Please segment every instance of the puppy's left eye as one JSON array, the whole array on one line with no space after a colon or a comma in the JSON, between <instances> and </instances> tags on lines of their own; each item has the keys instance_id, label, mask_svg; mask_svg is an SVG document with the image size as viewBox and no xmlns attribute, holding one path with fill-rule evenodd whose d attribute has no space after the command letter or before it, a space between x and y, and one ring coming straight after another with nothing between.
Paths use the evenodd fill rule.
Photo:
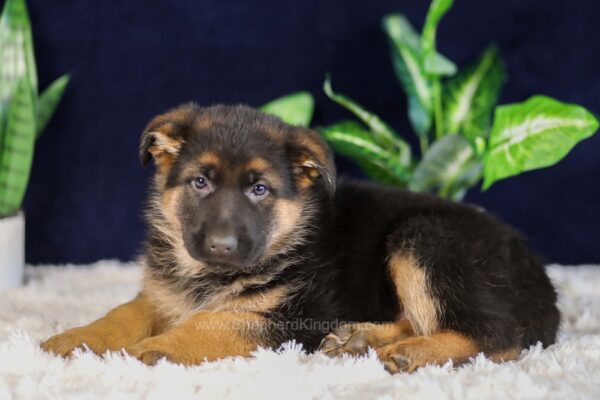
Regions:
<instances>
[{"instance_id":1,"label":"puppy's left eye","mask_svg":"<svg viewBox=\"0 0 600 400\"><path fill-rule=\"evenodd\" d=\"M264 184L258 184L254 185L251 191L251 194L257 197L261 197L265 196L268 192L268 187Z\"/></svg>"},{"instance_id":2,"label":"puppy's left eye","mask_svg":"<svg viewBox=\"0 0 600 400\"><path fill-rule=\"evenodd\" d=\"M197 176L199 177L195 177L191 182L194 188L200 190L200 189L204 189L207 185L208 183L206 178L202 176Z\"/></svg>"}]
</instances>

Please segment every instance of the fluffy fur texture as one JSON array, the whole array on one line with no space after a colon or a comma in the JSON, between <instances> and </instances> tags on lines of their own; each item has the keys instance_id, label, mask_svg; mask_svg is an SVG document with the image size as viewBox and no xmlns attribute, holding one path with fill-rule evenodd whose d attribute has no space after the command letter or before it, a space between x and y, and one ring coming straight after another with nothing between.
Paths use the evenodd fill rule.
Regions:
<instances>
[{"instance_id":1,"label":"fluffy fur texture","mask_svg":"<svg viewBox=\"0 0 600 400\"><path fill-rule=\"evenodd\" d=\"M39 347L40 341L71 326L86 324L92 318L100 317L113 307L134 297L140 288L141 268L107 261L88 266L75 268L39 267L27 269L28 282L26 286L0 294L0 399L59 398L63 399L140 398L290 399L374 398L381 399L401 398L420 399L593 399L598 397L600 386L600 270L598 266L565 267L551 266L548 272L559 290L559 306L564 317L557 343L542 351L541 346L535 346L523 352L517 361L497 364L479 356L462 366L425 367L412 374L389 375L373 353L365 357L328 358L318 352L308 355L297 346L289 343L277 351L259 350L250 359L232 358L192 367L184 367L161 360L155 367L149 367L133 358L117 353L101 358L89 352L77 351L73 359L65 360L44 352Z\"/></svg>"}]
</instances>

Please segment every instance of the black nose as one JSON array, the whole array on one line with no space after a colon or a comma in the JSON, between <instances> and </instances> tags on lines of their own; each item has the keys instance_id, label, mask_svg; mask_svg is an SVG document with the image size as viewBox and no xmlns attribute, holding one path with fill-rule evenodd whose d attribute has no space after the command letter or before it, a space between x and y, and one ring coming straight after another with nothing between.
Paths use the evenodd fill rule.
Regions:
<instances>
[{"instance_id":1,"label":"black nose","mask_svg":"<svg viewBox=\"0 0 600 400\"><path fill-rule=\"evenodd\" d=\"M217 235L214 235L207 238L207 248L209 252L217 256L222 256L234 254L237 249L238 245L238 240L236 236L230 235L221 236Z\"/></svg>"}]
</instances>

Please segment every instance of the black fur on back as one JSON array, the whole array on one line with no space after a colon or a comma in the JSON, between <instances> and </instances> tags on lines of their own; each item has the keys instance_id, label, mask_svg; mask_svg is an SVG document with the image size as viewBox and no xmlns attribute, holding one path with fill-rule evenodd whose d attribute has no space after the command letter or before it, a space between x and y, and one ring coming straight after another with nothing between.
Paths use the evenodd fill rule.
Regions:
<instances>
[{"instance_id":1,"label":"black fur on back","mask_svg":"<svg viewBox=\"0 0 600 400\"><path fill-rule=\"evenodd\" d=\"M322 229L305 250L315 255L300 268L303 275L312 276L313 282L279 313L287 321L296 318L320 321L369 321L382 322L395 320L402 311L387 271L388 255L393 252L409 250L415 253L427 269L433 293L441 304L440 329L457 331L476 340L485 352L515 347L527 347L541 341L545 347L554 343L560 319L556 304L556 293L540 262L525 245L521 235L478 207L450 202L428 195L418 194L369 183L341 182L334 198L334 212L321 220ZM303 343L311 350L317 345L326 329L288 330L287 335ZM289 270L290 277L301 271Z\"/></svg>"}]
</instances>

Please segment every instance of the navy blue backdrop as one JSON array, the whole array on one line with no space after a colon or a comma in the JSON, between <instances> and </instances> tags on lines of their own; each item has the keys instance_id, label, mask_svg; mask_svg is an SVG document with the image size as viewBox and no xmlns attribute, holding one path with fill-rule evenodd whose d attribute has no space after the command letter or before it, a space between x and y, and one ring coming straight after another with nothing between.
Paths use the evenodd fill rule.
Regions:
<instances>
[{"instance_id":1,"label":"navy blue backdrop","mask_svg":"<svg viewBox=\"0 0 600 400\"><path fill-rule=\"evenodd\" d=\"M65 71L72 74L72 81L57 114L37 144L30 187L26 197L28 263L88 262L103 258L131 259L137 254L144 232L140 216L149 171L141 169L137 156L139 135L149 118L181 102L194 100L202 104L241 102L257 105L292 91L309 90L316 95L316 124L330 123L349 115L326 99L320 90L326 71L331 71L335 88L350 95L392 123L397 130L411 136L405 113L406 102L394 76L379 21L384 14L401 10L420 25L429 2L422 0L313 0L293 1L271 0L177 0L171 1L29 0L42 88ZM600 23L600 3L595 0L459 0L440 27L439 49L461 65L476 57L486 44L496 40L507 63L509 78L501 102L520 101L538 92L600 111ZM498 183L483 194L474 188L467 201L479 203L528 234L536 248L549 260L566 263L600 262L597 232L600 221L600 134L580 144L557 166ZM347 160L338 159L340 174L359 176L358 170Z\"/></svg>"}]
</instances>

